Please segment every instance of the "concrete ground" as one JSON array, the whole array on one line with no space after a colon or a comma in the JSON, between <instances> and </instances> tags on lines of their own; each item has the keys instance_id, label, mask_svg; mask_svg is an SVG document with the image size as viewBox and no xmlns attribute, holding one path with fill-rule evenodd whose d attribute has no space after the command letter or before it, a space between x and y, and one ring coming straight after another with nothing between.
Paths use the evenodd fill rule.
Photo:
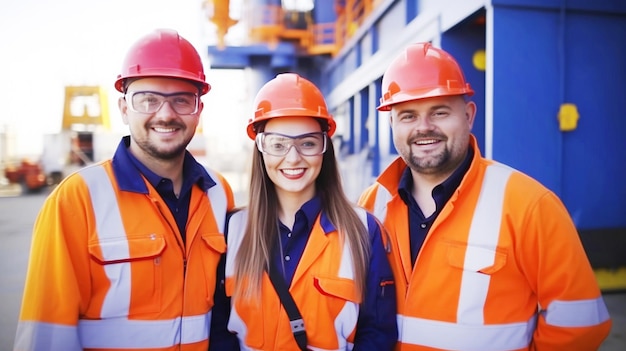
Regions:
<instances>
[{"instance_id":1,"label":"concrete ground","mask_svg":"<svg viewBox=\"0 0 626 351\"><path fill-rule=\"evenodd\" d=\"M45 198L46 193L38 194L32 194L13 197L0 197L0 351L8 351L12 349L22 294L29 251L32 226L39 209ZM626 293L605 293L605 299L614 322L611 334L599 350L604 351L626 351Z\"/></svg>"}]
</instances>

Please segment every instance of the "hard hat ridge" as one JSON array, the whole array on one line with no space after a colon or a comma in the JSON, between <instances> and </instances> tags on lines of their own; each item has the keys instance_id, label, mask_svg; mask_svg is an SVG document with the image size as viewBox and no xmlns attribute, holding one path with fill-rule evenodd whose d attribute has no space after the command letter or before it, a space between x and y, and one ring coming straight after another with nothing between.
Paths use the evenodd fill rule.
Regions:
<instances>
[{"instance_id":1,"label":"hard hat ridge","mask_svg":"<svg viewBox=\"0 0 626 351\"><path fill-rule=\"evenodd\" d=\"M256 127L258 123L272 118L281 117L299 116L312 117L319 119L327 125L327 135L332 136L336 128L336 124L332 116L328 111L324 97L320 90L311 82L295 73L284 73L276 75L276 77L265 84L258 92L254 100L254 116L249 120L247 128L247 134L251 139L255 139L257 132Z\"/></svg>"},{"instance_id":2,"label":"hard hat ridge","mask_svg":"<svg viewBox=\"0 0 626 351\"><path fill-rule=\"evenodd\" d=\"M474 92L469 84L465 80L464 74L456 60L448 53L441 49L433 47L431 43L417 43L408 46L404 52L396 57L383 75L382 84L382 96L380 100L380 105L376 108L380 111L389 111L392 105L407 101L439 96L464 95L472 96Z\"/></svg>"},{"instance_id":3,"label":"hard hat ridge","mask_svg":"<svg viewBox=\"0 0 626 351\"><path fill-rule=\"evenodd\" d=\"M122 73L118 75L115 86L118 91L124 92L126 80L131 78L156 77L178 78L190 81L199 86L201 95L205 94L210 90L210 86L206 81L202 61L197 51L189 41L179 35L177 31L170 29L157 29L136 41L129 50L122 65Z\"/></svg>"}]
</instances>

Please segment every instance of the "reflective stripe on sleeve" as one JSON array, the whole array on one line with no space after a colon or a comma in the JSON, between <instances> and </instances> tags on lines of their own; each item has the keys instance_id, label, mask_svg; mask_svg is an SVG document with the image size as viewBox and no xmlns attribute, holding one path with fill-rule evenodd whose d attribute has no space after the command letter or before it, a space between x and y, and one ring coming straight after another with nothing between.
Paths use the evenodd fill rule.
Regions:
<instances>
[{"instance_id":1,"label":"reflective stripe on sleeve","mask_svg":"<svg viewBox=\"0 0 626 351\"><path fill-rule=\"evenodd\" d=\"M545 312L545 317L547 324L560 327L585 327L594 326L603 323L609 319L609 314L602 297L594 299L571 301L552 301Z\"/></svg>"},{"instance_id":2,"label":"reflective stripe on sleeve","mask_svg":"<svg viewBox=\"0 0 626 351\"><path fill-rule=\"evenodd\" d=\"M536 315L527 322L490 325L469 325L429 320L414 317L398 316L399 339L402 343L426 346L446 350L483 351L502 351L526 348L530 343L536 324Z\"/></svg>"},{"instance_id":3,"label":"reflective stripe on sleeve","mask_svg":"<svg viewBox=\"0 0 626 351\"><path fill-rule=\"evenodd\" d=\"M81 350L82 347L77 336L77 328L73 326L31 321L19 321L17 328L16 339L14 345L14 350L25 351L54 351Z\"/></svg>"},{"instance_id":4,"label":"reflective stripe on sleeve","mask_svg":"<svg viewBox=\"0 0 626 351\"><path fill-rule=\"evenodd\" d=\"M80 320L78 327L79 335L85 348L162 348L182 344L194 343L208 339L209 328L211 319L211 312L203 315L180 317L168 320L138 320L116 319L94 320Z\"/></svg>"},{"instance_id":5,"label":"reflective stripe on sleeve","mask_svg":"<svg viewBox=\"0 0 626 351\"><path fill-rule=\"evenodd\" d=\"M104 259L114 261L120 258L130 258L128 244L122 245L119 238L126 236L117 200L116 193L104 167L97 165L80 170L80 172L88 187L96 221L97 234ZM129 314L131 290L131 271L130 262L123 262L115 264L102 265L111 284L110 288L103 302L101 313L101 318L125 316ZM106 245L114 241L116 245Z\"/></svg>"}]
</instances>

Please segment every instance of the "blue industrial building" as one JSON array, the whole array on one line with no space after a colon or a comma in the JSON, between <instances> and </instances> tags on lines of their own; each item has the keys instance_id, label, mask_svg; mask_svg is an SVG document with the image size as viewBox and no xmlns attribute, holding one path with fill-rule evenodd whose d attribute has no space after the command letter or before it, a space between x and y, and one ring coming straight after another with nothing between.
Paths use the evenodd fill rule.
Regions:
<instances>
[{"instance_id":1,"label":"blue industrial building","mask_svg":"<svg viewBox=\"0 0 626 351\"><path fill-rule=\"evenodd\" d=\"M259 87L279 73L291 71L300 73L320 86L339 125L337 141L341 146L341 159L351 180L347 190L357 194L397 155L392 142L387 114L375 109L381 96L381 77L391 60L411 42L429 41L457 57L474 91L478 110L473 131L485 156L510 165L534 177L560 196L573 217L593 266L606 280L600 282L604 289L626 288L626 116L626 63L626 0L315 0L309 8L288 8L287 3L300 4L308 1L252 0L248 2L250 43L242 46L230 46L224 42L208 48L213 68L247 68L251 73L253 88ZM223 36L235 21L222 17L215 10L213 19ZM214 6L228 6L228 1L213 0Z\"/></svg>"}]
</instances>

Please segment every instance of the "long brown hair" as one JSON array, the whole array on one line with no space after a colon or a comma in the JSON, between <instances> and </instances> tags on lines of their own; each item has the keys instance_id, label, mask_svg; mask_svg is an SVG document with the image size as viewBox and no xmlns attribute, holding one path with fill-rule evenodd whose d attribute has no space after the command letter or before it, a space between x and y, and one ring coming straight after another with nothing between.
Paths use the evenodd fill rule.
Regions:
<instances>
[{"instance_id":1,"label":"long brown hair","mask_svg":"<svg viewBox=\"0 0 626 351\"><path fill-rule=\"evenodd\" d=\"M262 153L254 147L248 203L248 221L246 225L243 239L235 261L235 296L247 300L251 300L259 296L263 272L269 265L271 258L271 251L276 243L279 231L278 222L278 199L275 186L267 174ZM355 281L359 294L363 296L369 263L370 251L369 235L366 228L353 208L353 204L349 201L344 193L333 144L329 137L327 141L327 149L323 156L321 171L315 182L316 186L316 193L320 196L322 204L322 210L337 229L341 240L349 244L355 270Z\"/></svg>"}]
</instances>

